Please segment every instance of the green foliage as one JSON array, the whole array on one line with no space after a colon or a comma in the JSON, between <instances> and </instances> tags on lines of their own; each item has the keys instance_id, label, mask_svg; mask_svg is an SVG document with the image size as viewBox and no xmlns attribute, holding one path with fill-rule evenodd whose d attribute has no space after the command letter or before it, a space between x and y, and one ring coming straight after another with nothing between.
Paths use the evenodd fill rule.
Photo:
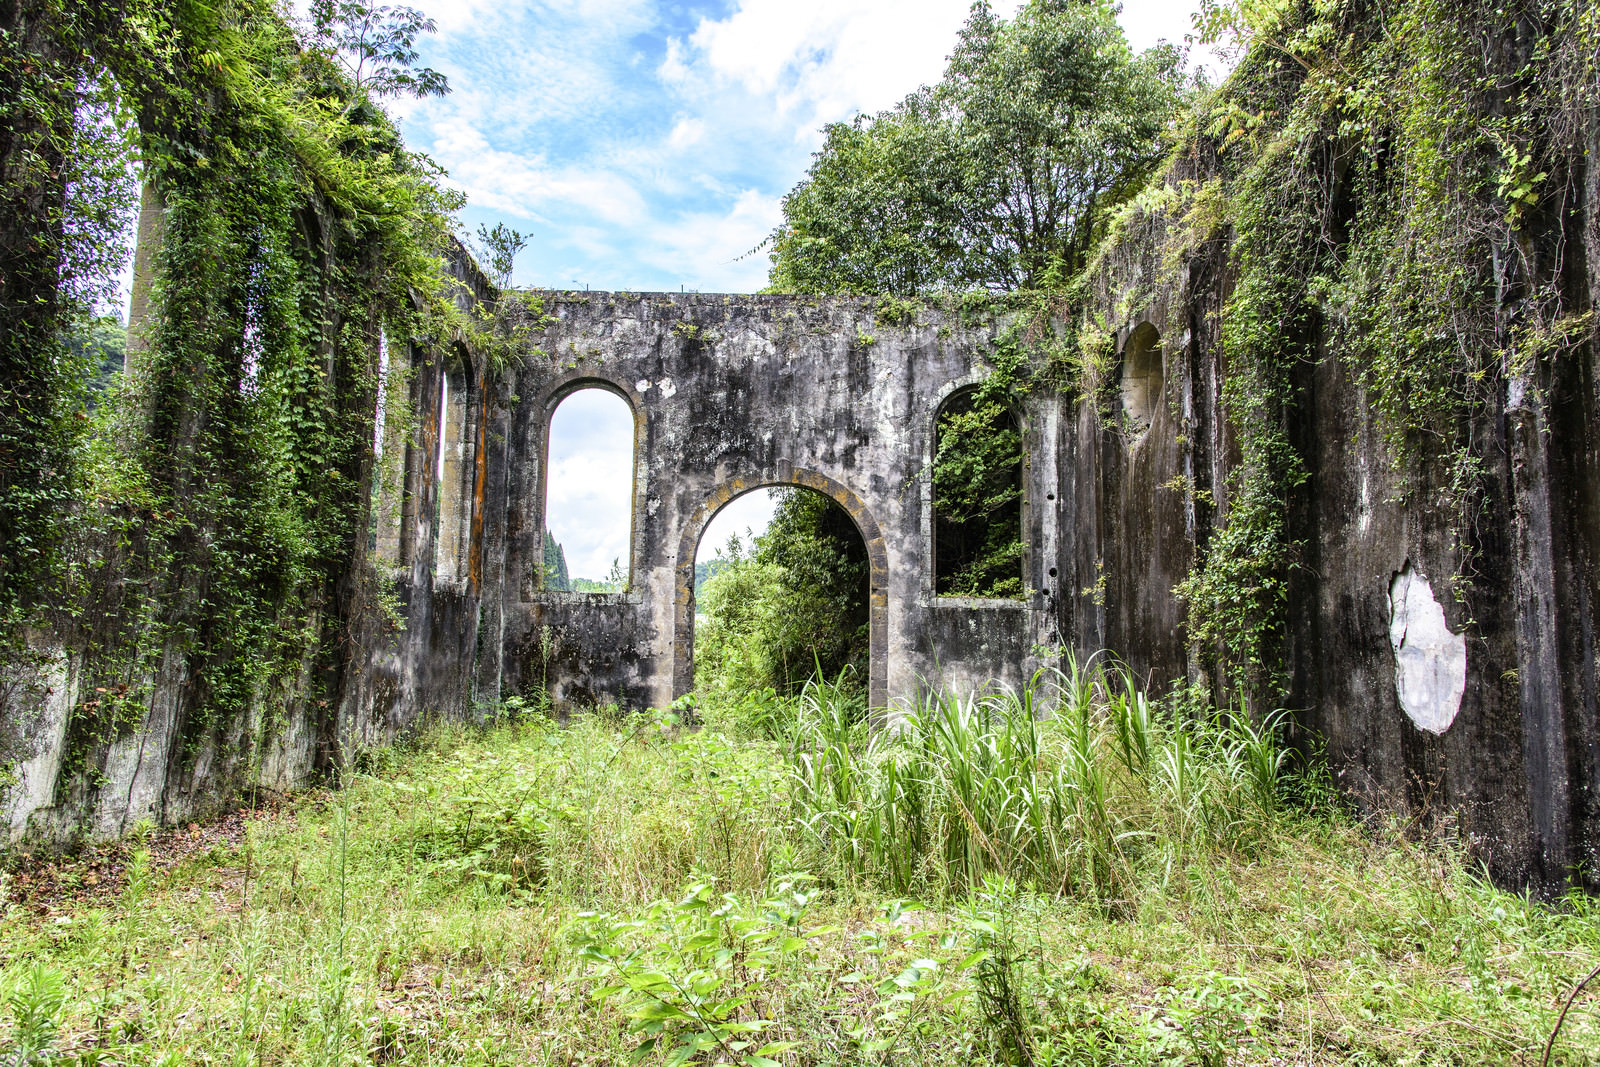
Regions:
<instances>
[{"instance_id":1,"label":"green foliage","mask_svg":"<svg viewBox=\"0 0 1600 1067\"><path fill-rule=\"evenodd\" d=\"M1153 709L1125 672L1073 669L1057 679L1041 673L1019 692L968 696L929 693L889 731L869 733L831 687L814 685L807 689L791 749L803 824L833 862L897 892L973 888L994 874L1045 890L1105 901L1120 899L1145 865L1181 866L1208 849L1255 849L1280 809L1285 759L1274 722L1259 728L1242 716L1218 713L1195 719ZM1160 820L1159 840L1146 842L1148 828ZM1041 722L1040 710L1057 707L1055 718Z\"/></svg>"},{"instance_id":2,"label":"green foliage","mask_svg":"<svg viewBox=\"0 0 1600 1067\"><path fill-rule=\"evenodd\" d=\"M614 594L627 592L629 583L627 571L620 563L620 558L615 558L605 578L601 579L572 578L570 588L575 592Z\"/></svg>"},{"instance_id":3,"label":"green foliage","mask_svg":"<svg viewBox=\"0 0 1600 1067\"><path fill-rule=\"evenodd\" d=\"M719 554L711 559L698 561L695 568L694 590L697 598L700 596L707 581L727 568L731 561L719 551Z\"/></svg>"},{"instance_id":4,"label":"green foliage","mask_svg":"<svg viewBox=\"0 0 1600 1067\"><path fill-rule=\"evenodd\" d=\"M128 248L124 234L136 194L126 165L132 150L128 104L108 67L90 58L100 32L95 6L73 2L16 5L0 18L0 295L0 629L11 639L33 596L48 602L63 596L61 572L70 551L71 534L64 520L78 494L74 456L84 437L90 383L96 375L93 352L71 340L93 332L94 309L110 300Z\"/></svg>"},{"instance_id":5,"label":"green foliage","mask_svg":"<svg viewBox=\"0 0 1600 1067\"><path fill-rule=\"evenodd\" d=\"M515 256L526 247L530 235L524 234L501 223L497 223L493 228L481 224L477 230L478 243L490 266L491 277L497 286L505 287L510 285Z\"/></svg>"},{"instance_id":6,"label":"green foliage","mask_svg":"<svg viewBox=\"0 0 1600 1067\"><path fill-rule=\"evenodd\" d=\"M1565 998L1591 966L1600 938L1594 901L1576 895L1554 908L1483 883L1453 839L1424 840L1376 815L1354 823L1330 805L1310 812L1282 794L1274 815L1260 815L1246 792L1194 790L1218 765L1195 755L1182 803L1153 769L1137 777L1124 769L1104 692L1092 699L1091 738L1109 781L1108 804L1139 856L1115 894L1095 898L1082 880L1066 893L991 869L966 892L929 865L914 900L850 858L857 843L799 802L797 756L818 748L731 738L711 701L700 729L681 730L668 715L578 715L564 728L535 713L485 732L446 726L381 755L336 794L321 788L245 819L146 836L121 892L40 902L26 895L51 879L89 893L88 860L13 868L0 914L0 995L26 995L38 966L57 976L63 996L32 996L34 1018L49 1016L51 1062L181 1063L202 1052L216 1063L626 1063L652 1037L642 1062L659 1064L684 1045L714 1042L694 1063L763 1055L778 1062L962 1066L993 1063L1189 1067L1209 1063L1535 1063ZM1258 830L1239 847L1176 841L1204 802L1245 812ZM1554 1045L1554 1067L1593 1063L1600 1048L1600 1021L1578 1001ZM1080 719L1071 704L1039 725L1039 760L1051 770ZM1147 741L1151 769L1175 746L1164 706ZM986 778L990 755L978 743L964 750L980 768L942 767L949 781ZM857 772L888 775L861 755L866 731L843 725ZM996 784L975 816L987 835L1004 790ZM18 1045L14 1011L0 1026L7 1063ZM1018 788L1041 778L1019 755L1009 773ZM1016 814L1031 802L1019 789L1008 801ZM1002 857L1018 835L992 838Z\"/></svg>"},{"instance_id":7,"label":"green foliage","mask_svg":"<svg viewBox=\"0 0 1600 1067\"><path fill-rule=\"evenodd\" d=\"M879 323L889 326L907 326L916 324L921 305L918 301L886 295L879 298L874 308L876 318Z\"/></svg>"},{"instance_id":8,"label":"green foliage","mask_svg":"<svg viewBox=\"0 0 1600 1067\"><path fill-rule=\"evenodd\" d=\"M98 397L110 388L116 376L123 372L127 351L127 330L120 317L113 315L95 315L76 325L65 339L68 360L86 368L88 373L87 391L90 398Z\"/></svg>"},{"instance_id":9,"label":"green foliage","mask_svg":"<svg viewBox=\"0 0 1600 1067\"><path fill-rule=\"evenodd\" d=\"M865 678L868 647L867 554L861 536L848 514L832 500L808 489L778 490L778 505L771 524L747 556L735 537L718 557L716 574L707 580L696 610L705 617L696 627L696 687L727 695L769 687L786 696L794 696L815 673L830 679L846 672L858 681Z\"/></svg>"},{"instance_id":10,"label":"green foliage","mask_svg":"<svg viewBox=\"0 0 1600 1067\"><path fill-rule=\"evenodd\" d=\"M102 695L73 709L61 789L138 720L152 675L169 668L186 676L182 758L189 758L245 708L348 654L343 613L330 610L337 588L358 570L366 537L380 339L459 335L464 317L446 294L449 217L460 197L439 187L437 167L407 151L373 95L442 89L442 82L406 81L417 22L404 12L345 3L305 41L270 6L241 0L212 5L173 5L146 0L94 5L68 1L30 7L25 32L3 34L0 74L23 84L0 155L63 161L34 175L67 207L53 218L6 217L0 224L0 246L16 252L0 276L32 287L33 322L0 326L8 364L34 368L0 389L19 402L0 413L0 508L16 512L0 537L21 539L0 551L0 626L14 639L26 620L89 652L84 667ZM84 311L123 264L135 157L154 209L153 282L127 373L88 410L91 367L109 327ZM372 48L353 79L341 67L348 20L364 10ZM25 236L36 222L57 235L46 243ZM261 715L247 745L256 744L275 716Z\"/></svg>"},{"instance_id":11,"label":"green foliage","mask_svg":"<svg viewBox=\"0 0 1600 1067\"><path fill-rule=\"evenodd\" d=\"M597 917L589 921L589 937L579 956L593 967L602 983L591 994L597 1001L618 1001L639 1041L632 1052L637 1059L654 1052L665 1053L664 1064L676 1067L704 1054L745 1067L778 1067L777 1059L798 1042L761 1040L760 1035L774 1027L772 1020L742 1017L744 1008L765 984L780 979L807 945L797 931L811 894L792 879L778 883L776 898L752 908L733 893L718 894L710 881L688 885L679 899L654 901L641 918ZM736 979L742 988L735 995L726 988Z\"/></svg>"},{"instance_id":12,"label":"green foliage","mask_svg":"<svg viewBox=\"0 0 1600 1067\"><path fill-rule=\"evenodd\" d=\"M1293 397L1291 375L1296 362L1310 357L1314 317L1303 260L1314 241L1319 207L1314 189L1298 179L1295 156L1286 152L1259 166L1244 182L1236 217L1237 237L1233 254L1241 275L1224 315L1222 340L1228 361L1224 398L1230 419L1239 432L1240 461L1229 473L1226 521L1204 549L1201 565L1175 591L1187 603L1191 637L1238 674L1227 681L1271 699L1285 690L1283 642L1291 572L1300 550L1289 528L1289 496L1306 481L1304 461L1288 439Z\"/></svg>"},{"instance_id":13,"label":"green foliage","mask_svg":"<svg viewBox=\"0 0 1600 1067\"><path fill-rule=\"evenodd\" d=\"M1162 130L1180 99L1176 53L1165 47L1132 56L1109 3L1032 0L1011 21L996 20L986 2L974 6L941 81L874 117L832 124L807 176L784 200L784 220L771 237L773 290L821 293L848 292L905 296L937 290L1052 288L1082 267L1112 208L1136 192L1163 155Z\"/></svg>"},{"instance_id":14,"label":"green foliage","mask_svg":"<svg viewBox=\"0 0 1600 1067\"><path fill-rule=\"evenodd\" d=\"M59 1058L56 1040L59 1029L59 1017L66 998L66 985L62 974L44 963L34 964L8 998L12 1019L12 1036L6 1047L0 1050L0 1055L10 1067L42 1067Z\"/></svg>"},{"instance_id":15,"label":"green foliage","mask_svg":"<svg viewBox=\"0 0 1600 1067\"><path fill-rule=\"evenodd\" d=\"M1023 596L1023 440L1015 407L1033 385L1020 324L1012 324L996 340L991 356L992 370L976 387L955 393L941 408L937 417L935 454L931 474L935 528L935 590L938 595L1009 598Z\"/></svg>"},{"instance_id":16,"label":"green foliage","mask_svg":"<svg viewBox=\"0 0 1600 1067\"><path fill-rule=\"evenodd\" d=\"M574 588L569 576L563 548L554 538L550 531L546 529L544 543L543 579L542 588L551 591L567 591Z\"/></svg>"}]
</instances>

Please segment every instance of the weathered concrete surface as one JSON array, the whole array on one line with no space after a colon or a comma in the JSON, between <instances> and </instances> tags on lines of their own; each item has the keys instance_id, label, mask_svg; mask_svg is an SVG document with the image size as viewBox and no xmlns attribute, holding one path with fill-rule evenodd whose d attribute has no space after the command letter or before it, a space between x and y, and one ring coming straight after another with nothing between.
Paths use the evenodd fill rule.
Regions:
<instances>
[{"instance_id":1,"label":"weathered concrete surface","mask_svg":"<svg viewBox=\"0 0 1600 1067\"><path fill-rule=\"evenodd\" d=\"M880 323L871 301L773 296L541 293L548 322L531 335L540 350L512 376L509 483L502 514L490 514L489 526L505 523L505 557L489 564L503 573L504 679L513 691L548 681L553 696L663 706L693 685L693 559L705 527L721 506L742 493L766 486L802 485L832 497L852 516L867 548L870 573L870 696L876 706L938 680L1016 684L1041 661L1031 651L1052 630L1050 561L1036 549L1044 542L1042 519L1026 518L1026 585L1037 591L1029 602L952 603L933 596L930 482L935 413L952 390L983 378L994 327L969 327L931 306L911 325ZM630 594L579 596L541 591L545 459L550 418L562 398L585 386L609 389L627 401L636 415L636 480ZM1023 413L1030 442L1038 442L1042 414L1051 404L1030 405ZM1024 489L1029 501L1056 492L1034 473Z\"/></svg>"},{"instance_id":2,"label":"weathered concrete surface","mask_svg":"<svg viewBox=\"0 0 1600 1067\"><path fill-rule=\"evenodd\" d=\"M984 378L996 328L929 305L909 324L882 323L872 300L666 294L543 293L508 301L501 313L528 330L524 356L497 380L468 352L396 345L390 357L417 427L388 433L375 472L375 543L346 581L348 639L336 677L314 686L311 660L193 754L175 750L185 678L164 666L132 684L139 723L94 754L92 776L60 750L61 723L86 698L76 652L43 644L37 664L6 688L0 760L9 769L0 821L12 839L119 834L143 816L172 821L213 808L250 785L292 790L362 746L381 745L429 718L476 719L505 696L544 690L562 707L667 705L693 682L692 560L707 523L728 500L762 486L803 485L836 499L853 517L870 557L870 697L881 706L928 687L1015 684L1068 649L1080 657L1111 649L1150 686L1207 681L1174 592L1221 521L1238 452L1226 407L1219 313L1233 285L1221 240L1188 251L1172 272L1160 218L1136 218L1103 264L1098 297L1126 374L1089 399L1039 392L1023 401L1025 601L975 601L934 596L930 470L937 410L955 392ZM1474 531L1475 575L1460 599L1444 588L1458 561L1438 471L1396 469L1362 391L1333 352L1299 370L1293 433L1311 479L1291 505L1292 534L1305 545L1289 608L1287 647L1298 738L1324 747L1340 785L1365 805L1450 816L1503 881L1553 887L1600 870L1600 666L1595 631L1600 551L1600 378L1592 345L1536 364L1476 426L1490 497ZM585 386L612 390L634 411L635 480L629 592L610 596L541 589L548 424L561 399ZM1600 298L1600 237L1587 261L1591 295ZM463 267L467 297L486 302L496 294Z\"/></svg>"},{"instance_id":3,"label":"weathered concrete surface","mask_svg":"<svg viewBox=\"0 0 1600 1067\"><path fill-rule=\"evenodd\" d=\"M1502 398L1474 417L1471 429L1485 496L1469 527L1470 572L1457 588L1447 580L1463 566L1448 498L1449 472L1427 462L1398 462L1384 441L1377 416L1338 352L1326 350L1297 371L1288 429L1310 478L1287 505L1291 535L1303 546L1288 605L1287 663L1298 739L1327 755L1339 786L1368 809L1404 812L1454 826L1500 880L1550 889L1570 881L1600 888L1600 658L1595 639L1600 547L1600 379L1593 337L1555 359L1528 359L1528 379L1508 378ZM1174 270L1163 218L1140 215L1103 261L1097 298L1122 354L1147 326L1162 338L1163 396L1146 431L1078 403L1063 457L1062 568L1064 631L1079 648L1109 647L1155 683L1184 676L1204 681L1203 658L1185 637L1183 607L1169 592L1186 574L1230 506L1228 473L1239 461L1223 387L1228 373L1219 327L1234 281L1222 238L1183 252ZM1572 297L1575 310L1600 297L1600 226L1587 230L1588 293ZM1408 609L1397 657L1396 591Z\"/></svg>"}]
</instances>

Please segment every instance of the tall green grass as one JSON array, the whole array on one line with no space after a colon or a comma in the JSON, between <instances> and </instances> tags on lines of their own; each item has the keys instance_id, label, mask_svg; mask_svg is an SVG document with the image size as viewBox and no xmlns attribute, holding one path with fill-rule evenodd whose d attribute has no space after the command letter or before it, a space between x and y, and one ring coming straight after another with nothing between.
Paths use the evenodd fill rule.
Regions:
<instances>
[{"instance_id":1,"label":"tall green grass","mask_svg":"<svg viewBox=\"0 0 1600 1067\"><path fill-rule=\"evenodd\" d=\"M1020 689L971 694L928 692L881 730L870 729L849 686L816 681L805 690L787 747L795 781L798 823L821 853L850 873L875 878L897 892L962 892L997 874L1042 891L1113 903L1127 901L1139 881L1154 874L1163 882L1200 853L1221 850L1245 853L1278 831L1289 759L1275 716L1256 724L1240 709L1196 716L1164 712L1141 691L1125 668L1096 662L1082 668L1072 661L1066 671L1040 672Z\"/></svg>"},{"instance_id":2,"label":"tall green grass","mask_svg":"<svg viewBox=\"0 0 1600 1067\"><path fill-rule=\"evenodd\" d=\"M1034 1065L1537 1064L1566 997L1600 957L1600 908L1578 896L1553 909L1486 884L1450 838L1416 841L1382 819L1359 825L1329 802L1306 808L1307 776L1291 769L1278 729L1229 709L1198 714L1146 698L1121 668L1101 662L1038 678L1015 693L928 696L877 731L850 685L813 685L803 700L704 707L697 730L660 715L592 714L561 727L536 713L486 731L440 730L408 748L372 754L339 790L317 790L248 822L248 834L195 852L189 828L140 840L117 892L44 909L21 889L27 868L0 874L0 1064L467 1065L537 1064ZM1600 1058L1598 1002L1588 991L1575 998L1550 1062L1571 1067Z\"/></svg>"}]
</instances>

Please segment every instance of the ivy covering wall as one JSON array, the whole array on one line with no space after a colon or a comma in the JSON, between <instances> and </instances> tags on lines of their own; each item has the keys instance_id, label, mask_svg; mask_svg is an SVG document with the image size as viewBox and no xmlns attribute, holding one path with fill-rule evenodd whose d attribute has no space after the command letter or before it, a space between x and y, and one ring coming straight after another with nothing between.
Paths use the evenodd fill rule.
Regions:
<instances>
[{"instance_id":1,"label":"ivy covering wall","mask_svg":"<svg viewBox=\"0 0 1600 1067\"><path fill-rule=\"evenodd\" d=\"M0 163L5 169L0 241L0 629L11 664L33 657L40 632L78 652L92 695L73 708L67 731L68 769L92 769L114 739L139 725L157 679L179 679L182 750L192 755L205 739L236 733L246 709L295 701L326 709L337 705L367 531L380 337L458 336L471 328L449 300L443 261L455 202L428 161L407 151L374 97L382 82L359 83L341 62L337 42L290 27L270 2L44 0L0 11ZM153 285L136 297L126 373L90 408L82 345L64 343L109 292L143 183L141 235Z\"/></svg>"},{"instance_id":2,"label":"ivy covering wall","mask_svg":"<svg viewBox=\"0 0 1600 1067\"><path fill-rule=\"evenodd\" d=\"M1171 267L1223 240L1232 282L1219 323L1226 378L1222 397L1238 454L1221 497L1218 527L1180 592L1188 603L1190 632L1204 659L1234 684L1272 698L1286 691L1289 598L1303 547L1292 519L1310 477L1292 430L1308 404L1302 369L1333 357L1365 391L1410 504L1441 515L1453 533L1451 592L1465 602L1477 574L1482 516L1499 505L1491 474L1497 435L1488 424L1516 393L1538 404L1558 377L1575 373L1574 353L1595 341L1595 323L1585 266L1587 151L1600 115L1600 20L1592 6L1538 0L1507 5L1470 0L1272 0L1209 9L1210 30L1250 46L1237 72L1194 110L1168 169L1129 209L1126 216L1157 215L1171 227L1164 254Z\"/></svg>"}]
</instances>

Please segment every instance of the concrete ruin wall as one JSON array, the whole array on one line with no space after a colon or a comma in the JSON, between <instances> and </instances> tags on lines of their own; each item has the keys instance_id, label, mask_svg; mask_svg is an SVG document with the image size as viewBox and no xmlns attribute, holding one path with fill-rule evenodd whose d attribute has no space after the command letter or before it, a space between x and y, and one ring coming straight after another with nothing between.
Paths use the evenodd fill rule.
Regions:
<instances>
[{"instance_id":1,"label":"concrete ruin wall","mask_svg":"<svg viewBox=\"0 0 1600 1067\"><path fill-rule=\"evenodd\" d=\"M1223 399L1225 370L1216 323L1230 286L1225 245L1200 250L1176 276L1162 273L1160 221L1152 220L1108 259L1099 284L1119 355L1118 406L1041 392L1024 404L1026 601L975 601L933 596L929 478L935 413L952 393L982 377L995 327L969 325L931 305L903 327L879 321L872 301L769 296L542 294L553 323L530 333L537 351L498 388L476 395L477 459L454 497L465 510L455 525L477 532L461 576L434 582L424 602L462 606L401 661L460 681L458 708L546 684L558 702L662 706L691 686L692 564L699 537L716 509L741 492L766 485L805 484L837 499L855 518L871 555L873 701L904 699L920 685L1017 684L1062 644L1080 657L1112 649L1155 689L1177 680L1206 681L1174 591L1221 520L1236 452ZM1313 478L1291 505L1293 531L1307 548L1291 599L1289 656L1300 740L1326 749L1339 785L1371 808L1450 813L1500 878L1553 886L1578 867L1593 871L1600 834L1594 630L1600 429L1593 353L1584 353L1484 417L1495 500L1478 527L1479 573L1465 601L1451 596L1451 519L1436 505L1438 472L1396 468L1361 391L1334 355L1303 367L1297 437ZM586 385L620 394L635 413L636 479L630 593L609 596L541 591L546 430L559 400Z\"/></svg>"},{"instance_id":2,"label":"concrete ruin wall","mask_svg":"<svg viewBox=\"0 0 1600 1067\"><path fill-rule=\"evenodd\" d=\"M182 678L157 680L143 724L104 765L100 785L60 784L61 754L51 741L79 693L70 652L43 644L36 674L11 681L5 821L12 839L119 834L145 815L173 821L224 802L250 780L288 790L326 766L329 744L380 745L429 717L475 720L503 698L545 686L561 705L664 706L691 686L694 549L717 508L761 486L805 485L837 499L853 516L870 551L872 700L891 703L926 685L1017 684L1063 644L1080 656L1112 649L1152 686L1203 677L1173 592L1218 524L1236 454L1222 397L1225 369L1215 323L1230 286L1224 245L1199 250L1176 276L1162 274L1160 222L1149 221L1108 258L1098 284L1120 357L1119 407L1042 391L1024 402L1026 600L980 601L934 597L929 468L939 405L985 375L995 329L930 305L903 326L880 321L874 301L849 298L577 293L538 293L546 319L515 297L506 324L527 327L523 358L497 378L465 351L416 346L391 352L419 427L387 441L376 474L375 547L351 584L352 649L332 707L315 706L306 679L290 680L255 713L273 719L258 768L246 769L226 736L184 767L164 754ZM1339 784L1367 805L1452 813L1502 880L1556 886L1578 865L1594 872L1600 822L1594 560L1600 548L1600 401L1592 351L1508 389L1503 408L1484 417L1495 505L1481 519L1479 574L1466 601L1452 598L1449 522L1430 501L1427 471L1404 472L1414 491L1405 493L1361 392L1336 357L1303 367L1297 435L1313 477L1291 508L1307 556L1291 600L1290 658L1301 739L1324 742ZM629 593L607 595L541 590L547 430L558 402L586 385L612 390L633 409L636 468Z\"/></svg>"},{"instance_id":3,"label":"concrete ruin wall","mask_svg":"<svg viewBox=\"0 0 1600 1067\"><path fill-rule=\"evenodd\" d=\"M853 517L867 547L870 571L870 697L878 707L921 686L1014 684L1042 664L1033 648L1055 644L1054 591L1055 405L1029 402L1021 414L1027 443L1024 516L1028 600L974 600L934 596L930 470L936 413L952 394L984 377L993 328L964 327L951 315L928 307L913 324L891 326L878 320L871 301L796 297L545 293L544 310L554 321L530 335L539 350L507 382L505 481L493 481L489 520L500 555L485 562L500 586L491 646L503 657L483 672L514 692L545 684L558 704L666 705L693 687L693 558L707 524L721 506L744 492L769 486L803 485L834 498ZM547 431L561 399L584 386L605 388L622 397L634 412L636 468L630 592L623 594L550 593L541 590Z\"/></svg>"},{"instance_id":4,"label":"concrete ruin wall","mask_svg":"<svg viewBox=\"0 0 1600 1067\"><path fill-rule=\"evenodd\" d=\"M399 393L389 399L421 414L414 431L385 441L392 464L376 463L376 478L393 469L398 485L387 486L408 539L404 566L384 563L382 552L359 558L340 586L349 599L323 610L340 614L349 626L336 672L319 662L316 636L326 621L321 611L298 621L308 635L300 664L256 694L241 714L223 718L194 742L184 741L186 719L197 712L189 651L170 643L158 651L152 671L122 675L123 702L119 728L77 753L68 752L69 722L75 711L116 696L95 671L95 650L81 632L34 631L23 635L25 653L0 665L0 846L55 847L125 835L142 820L171 824L206 816L255 793L288 793L322 780L359 750L381 747L429 720L469 718L475 714L471 671L480 598L463 583L441 581L433 569L437 517L418 502L434 498L439 435L439 391L443 373L463 378L463 352L418 344L393 346L390 377ZM463 253L450 262L461 307L491 299L490 284ZM106 645L119 635L90 631Z\"/></svg>"},{"instance_id":5,"label":"concrete ruin wall","mask_svg":"<svg viewBox=\"0 0 1600 1067\"><path fill-rule=\"evenodd\" d=\"M1379 418L1339 352L1320 347L1320 358L1299 367L1288 425L1310 479L1288 502L1290 535L1304 547L1289 590L1287 654L1298 739L1326 757L1338 787L1364 807L1453 823L1498 879L1509 884L1600 886L1600 654L1595 637L1600 568L1600 355L1584 344L1555 361L1531 360L1471 427L1484 468L1485 504L1470 526L1472 571L1458 600L1451 579L1459 565L1448 472L1425 461L1397 460L1384 441ZM1096 296L1125 358L1143 329L1160 334L1163 366L1162 399L1145 434L1106 425L1083 403L1070 415L1060 469L1076 486L1060 519L1070 587L1087 587L1104 560L1103 604L1079 597L1062 623L1081 647L1110 647L1157 680L1201 673L1196 650L1186 648L1180 608L1169 593L1221 522L1238 453L1224 399L1227 368L1218 325L1233 285L1226 242L1218 239L1183 257L1175 272L1162 218L1142 217L1103 261ZM1600 297L1600 231L1589 229L1590 306Z\"/></svg>"}]
</instances>

